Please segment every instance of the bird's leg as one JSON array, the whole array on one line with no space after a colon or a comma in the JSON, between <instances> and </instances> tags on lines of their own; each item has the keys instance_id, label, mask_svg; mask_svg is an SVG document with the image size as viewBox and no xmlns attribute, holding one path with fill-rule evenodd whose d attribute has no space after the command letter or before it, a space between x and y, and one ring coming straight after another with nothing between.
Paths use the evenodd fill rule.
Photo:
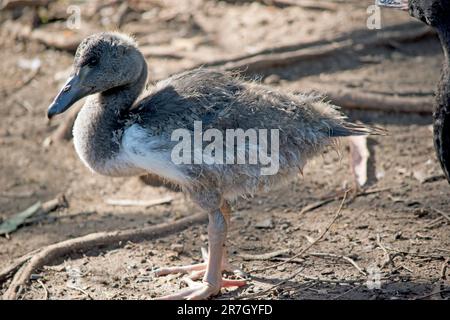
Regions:
<instances>
[{"instance_id":1,"label":"bird's leg","mask_svg":"<svg viewBox=\"0 0 450 320\"><path fill-rule=\"evenodd\" d=\"M208 253L206 249L202 247L201 249L202 253L203 263L193 264L185 266L177 267L173 267L161 268L155 271L155 276L162 276L164 275L181 273L190 274L189 278L193 280L197 280L203 277L206 271L208 257ZM246 274L241 270L237 267L230 264L228 258L228 251L226 246L224 243L222 262L222 266L221 270L232 273L238 277L242 278L246 278ZM224 200L221 205L220 210L224 218L227 228L230 224L231 210L229 203Z\"/></svg>"},{"instance_id":2,"label":"bird's leg","mask_svg":"<svg viewBox=\"0 0 450 320\"><path fill-rule=\"evenodd\" d=\"M218 294L222 287L238 286L242 286L246 284L246 281L222 279L222 260L227 230L227 223L224 216L220 210L217 210L209 214L208 236L209 252L206 265L206 270L202 282L200 283L195 282L191 279L185 279L189 287L176 294L162 297L159 299L204 299Z\"/></svg>"},{"instance_id":3,"label":"bird's leg","mask_svg":"<svg viewBox=\"0 0 450 320\"><path fill-rule=\"evenodd\" d=\"M237 267L233 266L229 261L228 254L228 249L226 245L224 243L222 262L222 271L230 272L237 276L241 278L246 278L247 276L244 272ZM224 200L223 200L221 205L220 210L226 222L228 228L230 226L231 214L231 208L228 202Z\"/></svg>"}]
</instances>

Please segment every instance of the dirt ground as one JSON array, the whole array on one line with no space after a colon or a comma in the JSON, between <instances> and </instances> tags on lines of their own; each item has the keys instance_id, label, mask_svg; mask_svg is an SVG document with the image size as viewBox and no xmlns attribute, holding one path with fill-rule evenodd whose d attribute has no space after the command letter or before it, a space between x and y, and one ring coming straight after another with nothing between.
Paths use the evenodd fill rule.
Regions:
<instances>
[{"instance_id":1,"label":"dirt ground","mask_svg":"<svg viewBox=\"0 0 450 320\"><path fill-rule=\"evenodd\" d=\"M332 219L339 205L339 199L300 215L301 209L351 185L345 142L341 154L330 151L310 162L303 174L286 186L235 203L229 238L231 261L251 274L248 285L240 289L224 290L218 299L442 299L450 299L450 272L444 269L450 255L450 224L439 212L450 213L450 186L442 177L432 144L431 115L346 111L352 119L382 126L389 131L389 136L369 138L372 153L370 189L379 192L361 196L345 204L342 214L323 238L298 260L264 271L251 271L279 263L280 259L294 255L320 234ZM137 178L109 178L90 173L78 159L71 142L43 146L44 141L62 120L47 122L45 111L63 81L72 60L70 53L50 48L33 41L20 41L2 30L0 64L0 222L38 201L46 201L64 193L70 206L50 213L45 219L26 225L6 238L0 238L0 269L26 253L49 244L94 232L154 225L190 215L200 210L181 194L161 187L146 186ZM336 11L307 9L295 6L282 8L254 2L198 0L187 3L170 1L139 16L132 14L121 29L135 34L140 44L153 52L148 59L151 78L160 78L195 64L247 54L261 49L331 38L342 35L352 38L357 30L366 30L368 1L342 3ZM181 276L154 277L151 271L160 266L172 266L201 261L200 247L206 246L206 225L199 225L153 242L129 243L111 248L98 248L64 257L38 271L30 285L23 290L20 299L152 299L180 289ZM253 75L282 90L302 90L318 85L335 85L401 96L425 96L431 100L438 79L443 56L437 37L427 37L416 42L361 50L348 50L329 57L270 70ZM158 198L171 194L173 203L148 208L111 206L104 203L107 198L145 200ZM20 85L31 71L18 66L20 59L40 59L42 65L38 74L25 86ZM413 21L403 12L382 12L383 27ZM257 255L288 249L282 256L261 260L252 259L247 255ZM94 20L92 30L108 28L104 11L101 22ZM341 256L350 257L361 270L351 264ZM9 286L7 280L0 288L1 294ZM175 7L178 13L170 16Z\"/></svg>"}]
</instances>

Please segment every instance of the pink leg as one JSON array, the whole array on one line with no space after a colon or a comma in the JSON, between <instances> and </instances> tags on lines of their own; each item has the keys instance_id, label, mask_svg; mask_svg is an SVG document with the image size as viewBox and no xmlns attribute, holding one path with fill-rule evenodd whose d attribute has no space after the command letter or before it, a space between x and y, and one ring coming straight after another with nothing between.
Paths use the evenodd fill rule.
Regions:
<instances>
[{"instance_id":1,"label":"pink leg","mask_svg":"<svg viewBox=\"0 0 450 320\"><path fill-rule=\"evenodd\" d=\"M179 274L177 273L189 274L189 278L193 280L197 280L203 277L206 271L208 256L208 251L202 247L201 250L202 251L203 263L187 265L188 266L175 267L171 267L161 268L155 271L155 276L162 276L170 274ZM228 258L227 248L224 244L223 250L222 265L222 271L234 273L237 277L241 278L245 278L248 276L243 271L229 263ZM226 222L227 226L231 225L230 224L231 209L229 205L226 201L223 201L220 210Z\"/></svg>"},{"instance_id":2,"label":"pink leg","mask_svg":"<svg viewBox=\"0 0 450 320\"><path fill-rule=\"evenodd\" d=\"M209 215L208 235L209 245L209 253L207 259L206 268L202 283L197 283L190 279L185 279L189 287L176 294L164 296L158 299L174 300L183 299L191 300L206 299L219 293L222 287L237 286L242 286L246 284L246 282L242 280L232 280L222 279L222 259L224 252L224 246L227 230L227 221L223 214L218 210ZM180 270L184 272L189 269L191 271L196 268L200 268L199 265L195 265L195 267L191 266L171 270Z\"/></svg>"}]
</instances>

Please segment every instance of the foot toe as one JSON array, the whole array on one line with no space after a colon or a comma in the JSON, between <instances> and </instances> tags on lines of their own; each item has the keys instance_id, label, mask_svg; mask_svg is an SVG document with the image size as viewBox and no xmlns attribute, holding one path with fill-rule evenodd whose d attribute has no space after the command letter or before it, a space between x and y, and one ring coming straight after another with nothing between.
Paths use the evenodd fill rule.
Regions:
<instances>
[{"instance_id":1,"label":"foot toe","mask_svg":"<svg viewBox=\"0 0 450 320\"><path fill-rule=\"evenodd\" d=\"M156 299L163 300L202 300L207 299L218 294L220 290L220 287L217 287L206 282L197 283L192 280L188 278L184 278L183 281L187 283L189 287L177 293L169 295L164 296Z\"/></svg>"}]
</instances>

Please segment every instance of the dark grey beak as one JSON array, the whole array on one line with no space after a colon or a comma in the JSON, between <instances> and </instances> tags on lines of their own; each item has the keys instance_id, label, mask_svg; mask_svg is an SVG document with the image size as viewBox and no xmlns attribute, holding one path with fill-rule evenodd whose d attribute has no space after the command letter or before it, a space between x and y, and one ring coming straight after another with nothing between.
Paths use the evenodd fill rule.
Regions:
<instances>
[{"instance_id":1,"label":"dark grey beak","mask_svg":"<svg viewBox=\"0 0 450 320\"><path fill-rule=\"evenodd\" d=\"M76 102L89 94L90 92L89 88L85 87L81 84L79 72L69 78L48 109L47 114L49 119L56 115L64 112L72 106Z\"/></svg>"},{"instance_id":2,"label":"dark grey beak","mask_svg":"<svg viewBox=\"0 0 450 320\"><path fill-rule=\"evenodd\" d=\"M409 1L407 0L376 0L376 5L380 6L381 7L393 8L407 11L409 7Z\"/></svg>"}]
</instances>

